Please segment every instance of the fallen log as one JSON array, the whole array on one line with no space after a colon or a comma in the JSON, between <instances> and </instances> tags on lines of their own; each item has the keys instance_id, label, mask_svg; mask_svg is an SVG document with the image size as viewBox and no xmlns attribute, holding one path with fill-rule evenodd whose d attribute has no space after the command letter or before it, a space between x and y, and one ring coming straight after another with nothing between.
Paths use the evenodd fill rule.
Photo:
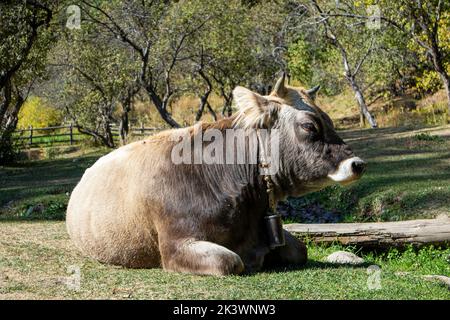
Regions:
<instances>
[{"instance_id":1,"label":"fallen log","mask_svg":"<svg viewBox=\"0 0 450 320\"><path fill-rule=\"evenodd\" d=\"M408 244L419 246L431 244L448 246L450 243L450 216L444 215L433 219L411 220L407 221L393 222L361 223L335 223L313 224L300 224L296 223L284 225L284 228L298 237L305 237L316 243L328 244L335 243L339 243L345 245L356 245L362 247L373 247L377 248L398 247L402 247Z\"/></svg>"}]
</instances>

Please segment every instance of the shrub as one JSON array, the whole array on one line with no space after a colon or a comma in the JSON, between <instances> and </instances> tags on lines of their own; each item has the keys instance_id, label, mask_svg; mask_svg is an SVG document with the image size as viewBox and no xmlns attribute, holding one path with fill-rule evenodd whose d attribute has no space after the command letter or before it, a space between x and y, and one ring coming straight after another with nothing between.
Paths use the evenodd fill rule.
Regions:
<instances>
[{"instance_id":1,"label":"shrub","mask_svg":"<svg viewBox=\"0 0 450 320\"><path fill-rule=\"evenodd\" d=\"M23 204L21 209L18 213L18 215L21 219L34 220L64 220L67 207L67 199L54 199L48 201L27 203Z\"/></svg>"},{"instance_id":2,"label":"shrub","mask_svg":"<svg viewBox=\"0 0 450 320\"><path fill-rule=\"evenodd\" d=\"M419 92L423 94L430 92L436 92L441 86L441 80L437 72L436 72L432 70L430 71L424 71L421 77L416 77L416 87Z\"/></svg>"},{"instance_id":3,"label":"shrub","mask_svg":"<svg viewBox=\"0 0 450 320\"><path fill-rule=\"evenodd\" d=\"M430 135L432 134L422 132L416 135L415 134L415 139L419 140L420 141L429 141L438 142L442 142L446 141L441 137L436 135Z\"/></svg>"},{"instance_id":4,"label":"shrub","mask_svg":"<svg viewBox=\"0 0 450 320\"><path fill-rule=\"evenodd\" d=\"M28 128L30 125L37 128L42 127L46 127L58 125L62 122L63 118L62 113L58 110L50 105L44 100L38 97L29 97L22 107L19 113L19 119L17 127L23 129Z\"/></svg>"}]
</instances>

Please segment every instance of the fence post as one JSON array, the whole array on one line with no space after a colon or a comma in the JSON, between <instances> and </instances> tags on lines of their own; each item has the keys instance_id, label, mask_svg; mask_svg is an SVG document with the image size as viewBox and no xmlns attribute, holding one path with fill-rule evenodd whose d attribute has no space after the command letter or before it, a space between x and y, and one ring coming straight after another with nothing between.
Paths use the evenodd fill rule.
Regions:
<instances>
[{"instance_id":1,"label":"fence post","mask_svg":"<svg viewBox=\"0 0 450 320\"><path fill-rule=\"evenodd\" d=\"M143 122L141 122L141 134L144 135L145 133L144 126Z\"/></svg>"},{"instance_id":2,"label":"fence post","mask_svg":"<svg viewBox=\"0 0 450 320\"><path fill-rule=\"evenodd\" d=\"M29 127L30 132L29 139L29 144L32 145L33 143L33 127L31 124Z\"/></svg>"},{"instance_id":3,"label":"fence post","mask_svg":"<svg viewBox=\"0 0 450 320\"><path fill-rule=\"evenodd\" d=\"M70 134L70 145L73 145L73 125L74 124L70 123L70 128L69 126Z\"/></svg>"}]
</instances>

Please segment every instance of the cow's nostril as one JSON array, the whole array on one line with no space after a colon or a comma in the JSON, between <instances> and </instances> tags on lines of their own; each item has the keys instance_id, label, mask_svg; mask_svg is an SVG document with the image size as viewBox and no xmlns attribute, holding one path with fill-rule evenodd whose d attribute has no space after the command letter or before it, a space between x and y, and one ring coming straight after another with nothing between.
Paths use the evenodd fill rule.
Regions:
<instances>
[{"instance_id":1,"label":"cow's nostril","mask_svg":"<svg viewBox=\"0 0 450 320\"><path fill-rule=\"evenodd\" d=\"M355 160L357 161L352 162L352 169L355 174L360 175L364 172L366 167L366 163L364 161L360 160Z\"/></svg>"}]
</instances>

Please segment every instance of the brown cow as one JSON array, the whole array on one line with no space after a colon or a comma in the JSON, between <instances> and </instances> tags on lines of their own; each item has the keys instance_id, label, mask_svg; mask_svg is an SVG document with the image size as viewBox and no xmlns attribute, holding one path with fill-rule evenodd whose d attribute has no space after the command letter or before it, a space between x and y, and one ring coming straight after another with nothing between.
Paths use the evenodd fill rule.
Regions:
<instances>
[{"instance_id":1,"label":"brown cow","mask_svg":"<svg viewBox=\"0 0 450 320\"><path fill-rule=\"evenodd\" d=\"M279 170L272 177L276 200L317 190L336 182L345 184L357 179L362 175L365 165L338 136L329 117L313 103L313 92L285 86L283 77L269 96L262 96L238 86L233 92L238 111L231 117L209 124L198 124L192 127L165 131L147 139L124 146L99 159L83 176L71 195L67 211L67 230L74 243L85 254L102 262L136 268L162 267L167 270L200 274L218 275L237 274L271 264L302 264L306 262L307 254L305 245L285 231L286 245L272 250L268 247L268 235L263 221L269 207L266 186L258 167L258 163L223 164L177 164L173 162L173 150L179 143L172 136L183 134L191 137L211 129L222 132L232 129L270 128L279 130Z\"/></svg>"}]
</instances>

